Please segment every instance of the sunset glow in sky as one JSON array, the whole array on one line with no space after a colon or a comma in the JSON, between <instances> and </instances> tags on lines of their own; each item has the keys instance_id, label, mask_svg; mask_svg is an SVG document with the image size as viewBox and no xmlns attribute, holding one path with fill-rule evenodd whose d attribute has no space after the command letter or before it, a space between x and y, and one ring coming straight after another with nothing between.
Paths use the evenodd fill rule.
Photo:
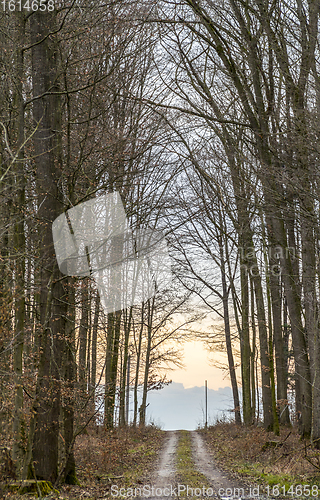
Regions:
<instances>
[{"instance_id":1,"label":"sunset glow in sky","mask_svg":"<svg viewBox=\"0 0 320 500\"><path fill-rule=\"evenodd\" d=\"M220 353L209 353L205 347L203 342L199 340L200 341L188 342L181 347L184 351L184 359L185 369L176 369L168 373L168 378L172 379L175 382L183 383L185 388L190 388L196 386L200 387L204 385L204 381L208 380L208 388L216 390L220 388L231 387L228 372L216 367L211 364L210 360L216 359L220 362L227 363L227 356Z\"/></svg>"}]
</instances>

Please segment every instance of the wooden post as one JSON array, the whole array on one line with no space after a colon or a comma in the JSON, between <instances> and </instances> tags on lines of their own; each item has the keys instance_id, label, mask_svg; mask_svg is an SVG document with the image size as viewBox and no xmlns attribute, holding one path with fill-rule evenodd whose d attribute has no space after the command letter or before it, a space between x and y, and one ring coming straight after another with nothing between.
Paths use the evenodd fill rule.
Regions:
<instances>
[{"instance_id":1,"label":"wooden post","mask_svg":"<svg viewBox=\"0 0 320 500\"><path fill-rule=\"evenodd\" d=\"M208 414L207 409L208 411L207 404L207 380L205 380L205 429L207 429L207 418Z\"/></svg>"},{"instance_id":2,"label":"wooden post","mask_svg":"<svg viewBox=\"0 0 320 500\"><path fill-rule=\"evenodd\" d=\"M130 355L128 355L127 367L127 371L126 398L126 424L129 425L129 402L130 396L129 392L130 388L129 386L130 380Z\"/></svg>"}]
</instances>

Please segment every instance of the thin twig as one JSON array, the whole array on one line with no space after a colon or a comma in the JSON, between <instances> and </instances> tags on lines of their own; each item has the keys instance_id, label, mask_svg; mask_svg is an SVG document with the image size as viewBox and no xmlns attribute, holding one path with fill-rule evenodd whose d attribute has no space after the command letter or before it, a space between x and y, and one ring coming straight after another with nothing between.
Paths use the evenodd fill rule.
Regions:
<instances>
[{"instance_id":1,"label":"thin twig","mask_svg":"<svg viewBox=\"0 0 320 500\"><path fill-rule=\"evenodd\" d=\"M3 174L0 179L0 183L2 181L9 171L10 169L17 159L21 151L24 147L27 142L31 139L37 130L40 124L41 120L37 123L37 124L35 128L32 132L20 146L15 155L11 150L5 125L1 122L0 123L4 131L4 138L6 146L9 152L9 154L12 159L11 163L9 165L6 170Z\"/></svg>"}]
</instances>

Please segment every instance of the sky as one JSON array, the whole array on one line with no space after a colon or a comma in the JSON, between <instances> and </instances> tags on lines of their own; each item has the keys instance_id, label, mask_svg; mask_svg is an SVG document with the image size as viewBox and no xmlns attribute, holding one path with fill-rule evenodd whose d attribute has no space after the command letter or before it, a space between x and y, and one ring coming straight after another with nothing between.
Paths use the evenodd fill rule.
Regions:
<instances>
[{"instance_id":1,"label":"sky","mask_svg":"<svg viewBox=\"0 0 320 500\"><path fill-rule=\"evenodd\" d=\"M160 390L153 390L148 392L146 418L147 423L153 423L165 430L177 430L181 429L193 430L205 424L205 381L207 381L208 393L208 425L212 424L218 419L228 419L233 418L232 408L233 402L230 379L228 373L226 352L209 352L203 340L189 341L179 345L181 352L184 368L175 368L167 371L167 379L173 382ZM130 395L129 420L133 421L133 392L131 386ZM240 378L240 368L237 369L238 381ZM138 400L141 405L141 389ZM214 367L215 361L219 366ZM239 383L239 393L241 388Z\"/></svg>"},{"instance_id":2,"label":"sky","mask_svg":"<svg viewBox=\"0 0 320 500\"><path fill-rule=\"evenodd\" d=\"M158 391L150 391L148 395L147 419L147 423L153 423L165 430L176 430L180 429L193 430L205 424L205 391L204 387L198 387L184 388L183 383L171 382L173 383ZM232 400L232 394L230 386L216 390L208 389L208 425L215 423L217 419L231 418Z\"/></svg>"},{"instance_id":3,"label":"sky","mask_svg":"<svg viewBox=\"0 0 320 500\"><path fill-rule=\"evenodd\" d=\"M156 391L149 391L148 396L147 421L152 422L165 430L173 430L180 429L193 430L205 423L205 380L207 380L208 388L208 424L213 423L219 418L231 418L230 410L233 406L230 380L227 372L212 365L210 361L215 358L219 361L226 361L226 357L221 354L208 353L202 341L186 343L183 348L185 369L177 369L168 373L168 378L173 380L172 384Z\"/></svg>"},{"instance_id":4,"label":"sky","mask_svg":"<svg viewBox=\"0 0 320 500\"><path fill-rule=\"evenodd\" d=\"M184 352L184 357L183 361L186 369L176 369L168 373L168 378L173 380L175 382L182 383L186 389L196 386L204 386L204 381L207 380L208 388L216 390L225 387L231 387L230 380L227 371L221 369L213 366L212 361L215 361L227 363L227 358L221 353L209 353L203 342L199 340L200 341L188 342L181 348Z\"/></svg>"},{"instance_id":5,"label":"sky","mask_svg":"<svg viewBox=\"0 0 320 500\"><path fill-rule=\"evenodd\" d=\"M147 423L153 423L165 430L177 430L181 429L192 430L204 425L205 421L205 380L207 380L208 392L208 425L212 424L218 419L229 419L234 417L231 411L233 407L233 400L228 371L211 365L214 358L220 363L226 364L227 359L225 353L209 353L205 346L204 341L186 342L181 348L184 353L183 360L185 367L169 371L166 377L173 382L160 390L148 391L146 418ZM133 395L131 386L130 396L129 417L131 422L133 418ZM141 390L139 400L141 405Z\"/></svg>"}]
</instances>

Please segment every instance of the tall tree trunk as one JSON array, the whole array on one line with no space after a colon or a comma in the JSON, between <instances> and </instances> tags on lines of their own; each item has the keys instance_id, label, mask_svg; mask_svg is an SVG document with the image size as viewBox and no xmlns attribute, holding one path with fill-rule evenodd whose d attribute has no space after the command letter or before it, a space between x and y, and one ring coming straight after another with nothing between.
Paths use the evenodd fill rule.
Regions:
<instances>
[{"instance_id":1,"label":"tall tree trunk","mask_svg":"<svg viewBox=\"0 0 320 500\"><path fill-rule=\"evenodd\" d=\"M245 264L246 260L240 256L240 276L241 292L242 320L240 336L241 367L242 381L243 418L245 425L250 425L252 422L252 412L250 388L250 351L249 328L249 310L248 287L248 271L247 264ZM241 247L242 252L245 247Z\"/></svg>"},{"instance_id":2,"label":"tall tree trunk","mask_svg":"<svg viewBox=\"0 0 320 500\"><path fill-rule=\"evenodd\" d=\"M147 301L148 314L147 319L147 341L145 363L144 380L143 387L142 400L141 405L139 409L139 426L145 426L146 420L147 396L148 388L148 384L150 365L150 359L152 339L152 327L154 307L154 303L155 297Z\"/></svg>"},{"instance_id":3,"label":"tall tree trunk","mask_svg":"<svg viewBox=\"0 0 320 500\"><path fill-rule=\"evenodd\" d=\"M37 478L56 482L58 470L58 458L60 402L60 379L61 354L65 332L66 298L65 284L58 269L54 253L51 224L63 210L63 200L59 185L62 167L61 152L61 114L58 75L58 48L53 34L56 29L56 12L42 12L38 10L30 15L30 23L32 54L32 76L34 101L33 106L33 118L38 127L34 135L34 145L38 198L38 210L40 245L40 279L41 283L40 302L40 314L41 330L39 334L39 347L40 353L36 392L33 410L35 414L35 426L32 451L34 470Z\"/></svg>"},{"instance_id":4,"label":"tall tree trunk","mask_svg":"<svg viewBox=\"0 0 320 500\"><path fill-rule=\"evenodd\" d=\"M13 426L13 435L14 439L13 448L13 459L16 463L18 477L21 477L24 454L23 433L23 357L25 318L25 235L24 231L25 187L24 163L23 162L24 154L22 146L24 141L24 105L22 84L24 71L24 65L23 50L25 35L25 24L23 12L15 12L16 43L15 80L15 101L17 116L17 147L19 151L17 159L15 163L16 191L16 207L18 207L16 215L16 221L14 229L14 254L16 255L15 264L15 321L14 344L13 366L15 375L15 396Z\"/></svg>"},{"instance_id":5,"label":"tall tree trunk","mask_svg":"<svg viewBox=\"0 0 320 500\"><path fill-rule=\"evenodd\" d=\"M120 385L120 397L119 418L119 426L125 426L126 422L125 413L125 405L126 385L128 362L129 338L131 328L132 316L133 309L130 306L129 316L125 310L124 314L125 316L124 323L124 328L125 332L124 341L124 349L123 364Z\"/></svg>"},{"instance_id":6,"label":"tall tree trunk","mask_svg":"<svg viewBox=\"0 0 320 500\"><path fill-rule=\"evenodd\" d=\"M237 424L241 424L241 418L240 405L237 381L234 361L232 349L231 333L230 329L229 310L229 294L226 279L225 258L222 239L220 236L218 243L219 243L220 257L220 266L221 274L222 286L224 321L226 344L228 360L229 371L233 395L234 407L235 421ZM222 223L222 215L220 209L219 212L220 226ZM226 257L228 260L227 245L227 241L225 241L225 245Z\"/></svg>"},{"instance_id":7,"label":"tall tree trunk","mask_svg":"<svg viewBox=\"0 0 320 500\"><path fill-rule=\"evenodd\" d=\"M272 260L270 260L270 289L272 305L273 331L276 367L277 389L277 402L279 410L279 417L281 425L290 425L290 417L289 413L287 389L288 377L286 353L283 338L281 320L281 301L279 277L272 272L273 265L274 265Z\"/></svg>"},{"instance_id":8,"label":"tall tree trunk","mask_svg":"<svg viewBox=\"0 0 320 500\"><path fill-rule=\"evenodd\" d=\"M109 313L107 319L107 345L106 350L105 373L105 379L104 402L104 424L106 428L113 428L113 419L114 409L112 405L111 377L112 355L113 348L114 342L114 313Z\"/></svg>"},{"instance_id":9,"label":"tall tree trunk","mask_svg":"<svg viewBox=\"0 0 320 500\"><path fill-rule=\"evenodd\" d=\"M86 360L89 355L88 343L89 315L89 279L83 279L81 283L81 315L79 331L79 383L80 389L82 393L82 397L85 397L87 392L87 378L86 374L87 370Z\"/></svg>"},{"instance_id":10,"label":"tall tree trunk","mask_svg":"<svg viewBox=\"0 0 320 500\"><path fill-rule=\"evenodd\" d=\"M11 350L12 334L12 307L13 295L12 270L10 264L10 221L13 214L14 197L13 186L13 180L11 176L5 175L12 159L7 157L5 141L1 134L0 139L0 219L1 223L0 244L0 308L1 312L0 319L0 355L1 365L0 388L0 439L6 439L11 432L11 409L8 403L10 401L12 390L11 370L12 370ZM5 94L4 90L7 86L7 81L3 81L1 85L0 98L0 109L5 110ZM0 38L2 54L7 43L4 33L1 33Z\"/></svg>"},{"instance_id":11,"label":"tall tree trunk","mask_svg":"<svg viewBox=\"0 0 320 500\"><path fill-rule=\"evenodd\" d=\"M285 224L288 240L288 256L290 256L291 265L293 273L291 279L294 283L294 291L297 296L296 301L299 306L299 311L296 312L301 316L302 305L301 307L301 285L299 271L299 266L298 251L295 234L295 213L293 209L288 211L288 214L286 218ZM302 413L302 399L300 383L300 369L298 359L295 358L295 372L294 376L295 386L295 401L296 417L299 423L300 433L302 433L301 419ZM285 319L284 323L286 332L288 337L288 309L289 311L289 320L292 328L290 316L290 310L288 307L288 294L291 292L286 288L286 284L282 271L282 280L284 288L284 311ZM293 204L293 197L290 195L288 202L289 206ZM302 321L301 323L301 329L302 327Z\"/></svg>"},{"instance_id":12,"label":"tall tree trunk","mask_svg":"<svg viewBox=\"0 0 320 500\"><path fill-rule=\"evenodd\" d=\"M251 268L252 274L252 279L254 286L256 305L259 337L260 349L261 376L262 386L262 397L264 421L264 425L267 430L272 430L274 424L272 406L272 399L270 373L270 364L268 340L265 312L261 279L256 257L254 250L252 251L252 260L253 264Z\"/></svg>"},{"instance_id":13,"label":"tall tree trunk","mask_svg":"<svg viewBox=\"0 0 320 500\"><path fill-rule=\"evenodd\" d=\"M98 291L97 291L95 299L95 304L94 317L92 331L92 351L91 374L91 391L93 391L92 402L92 407L95 412L96 394L96 389L97 367L97 340L99 323L100 305L100 297Z\"/></svg>"},{"instance_id":14,"label":"tall tree trunk","mask_svg":"<svg viewBox=\"0 0 320 500\"><path fill-rule=\"evenodd\" d=\"M252 342L251 357L250 363L251 367L251 388L252 410L252 419L254 424L256 421L256 399L259 405L259 398L256 398L256 390L259 390L256 386L255 380L256 380L255 374L256 356L257 351L256 346L256 333L255 316L254 293L254 289L251 276L250 278L250 293L251 315Z\"/></svg>"},{"instance_id":15,"label":"tall tree trunk","mask_svg":"<svg viewBox=\"0 0 320 500\"><path fill-rule=\"evenodd\" d=\"M92 327L91 302L91 294L89 290L88 304L89 308L88 314L88 318L87 341L87 349L86 370L86 384L89 395L90 394L91 382L91 365L92 347L91 343L92 341L91 337Z\"/></svg>"},{"instance_id":16,"label":"tall tree trunk","mask_svg":"<svg viewBox=\"0 0 320 500\"><path fill-rule=\"evenodd\" d=\"M293 100L295 132L295 147L297 154L297 166L299 174L300 221L301 227L302 271L302 276L303 294L305 309L305 326L307 334L307 342L310 359L310 365L312 392L312 411L311 440L316 448L320 449L320 373L319 369L320 353L320 338L318 302L316 288L316 253L314 232L318 224L314 211L314 195L310 177L315 174L310 173L310 147L308 143L308 139L309 135L306 114L307 103L305 101L304 89L300 85ZM304 405L310 404L303 400Z\"/></svg>"},{"instance_id":17,"label":"tall tree trunk","mask_svg":"<svg viewBox=\"0 0 320 500\"><path fill-rule=\"evenodd\" d=\"M141 320L139 332L138 342L138 346L136 346L136 368L135 372L134 395L134 411L133 424L135 427L137 423L138 409L138 393L139 377L140 365L141 353L142 339L144 324L144 319L145 303L141 303Z\"/></svg>"},{"instance_id":18,"label":"tall tree trunk","mask_svg":"<svg viewBox=\"0 0 320 500\"><path fill-rule=\"evenodd\" d=\"M275 382L274 351L273 332L272 313L272 309L270 287L270 283L268 278L267 280L267 289L268 311L268 323L269 337L268 341L269 347L269 355L270 377L271 392L272 402L273 424L273 431L275 435L279 435L280 431L279 426L279 421L277 409L276 394ZM267 273L268 273L268 268L266 269Z\"/></svg>"},{"instance_id":19,"label":"tall tree trunk","mask_svg":"<svg viewBox=\"0 0 320 500\"><path fill-rule=\"evenodd\" d=\"M118 363L121 325L122 311L117 311L114 313L108 313L108 329L106 370L105 383L105 426L108 428L113 428L114 422L114 417L115 401L117 382Z\"/></svg>"},{"instance_id":20,"label":"tall tree trunk","mask_svg":"<svg viewBox=\"0 0 320 500\"><path fill-rule=\"evenodd\" d=\"M309 361L305 336L301 317L302 313L301 308L301 303L297 281L297 275L295 275L292 259L294 260L296 256L291 256L288 246L283 220L273 217L272 222L273 239L282 250L280 254L280 262L290 320L292 335L292 344L295 361L297 387L296 394L296 402L299 412L299 428L302 436L310 436L312 415L311 408L312 403L311 386L310 366Z\"/></svg>"},{"instance_id":21,"label":"tall tree trunk","mask_svg":"<svg viewBox=\"0 0 320 500\"><path fill-rule=\"evenodd\" d=\"M266 240L265 223L264 218L262 213L260 213L262 231L263 249L266 278L266 294L267 300L268 322L268 326L269 336L268 340L269 354L270 380L272 404L273 422L273 430L275 435L279 435L280 430L279 427L279 420L277 410L274 367L274 353L273 330L273 318L272 297L270 289L270 280L275 277L275 273L279 272L279 268L275 266L272 252L273 248L272 247L268 249ZM280 312L280 320L281 318L281 310Z\"/></svg>"},{"instance_id":22,"label":"tall tree trunk","mask_svg":"<svg viewBox=\"0 0 320 500\"><path fill-rule=\"evenodd\" d=\"M76 359L75 336L75 327L76 323L75 310L75 284L74 279L69 277L68 280L68 294L67 299L68 305L64 352L63 364L64 372L64 389L63 412L65 465L62 473L62 477L65 483L70 484L78 484L76 473L74 453L74 396L76 373Z\"/></svg>"}]
</instances>

